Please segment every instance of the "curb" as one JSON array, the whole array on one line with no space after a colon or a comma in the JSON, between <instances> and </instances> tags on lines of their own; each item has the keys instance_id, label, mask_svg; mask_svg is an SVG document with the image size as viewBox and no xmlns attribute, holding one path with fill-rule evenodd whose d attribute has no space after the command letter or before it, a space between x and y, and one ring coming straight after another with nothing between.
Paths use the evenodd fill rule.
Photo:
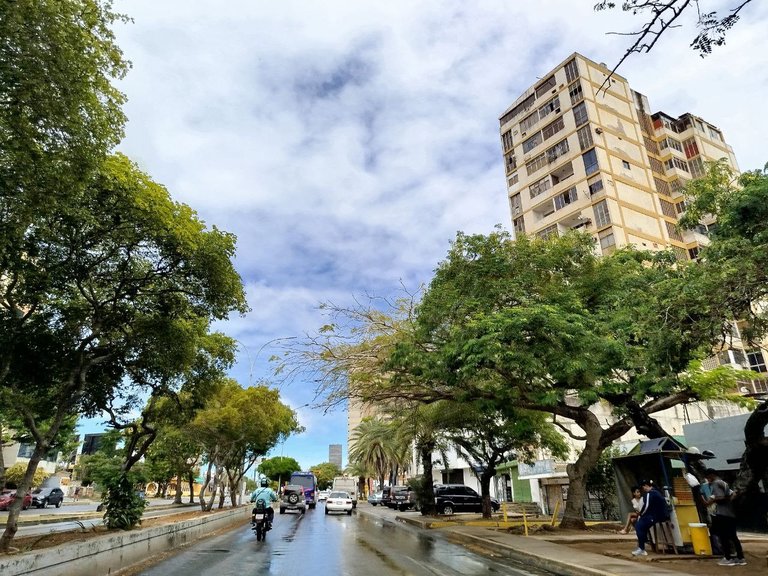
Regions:
<instances>
[{"instance_id":1,"label":"curb","mask_svg":"<svg viewBox=\"0 0 768 576\"><path fill-rule=\"evenodd\" d=\"M85 574L112 574L125 569L150 557L193 542L210 535L214 531L246 523L250 515L250 507L243 506L203 517L148 529L114 533L78 543L70 543L55 547L13 555L0 557L0 573L4 576L18 576L34 574L34 576L81 576Z\"/></svg>"}]
</instances>

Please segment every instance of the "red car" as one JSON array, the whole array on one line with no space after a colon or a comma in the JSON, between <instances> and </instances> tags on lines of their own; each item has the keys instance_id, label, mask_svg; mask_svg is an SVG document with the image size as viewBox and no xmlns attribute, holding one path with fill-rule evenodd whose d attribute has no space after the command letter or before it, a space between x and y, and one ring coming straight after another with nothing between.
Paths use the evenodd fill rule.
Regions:
<instances>
[{"instance_id":1,"label":"red car","mask_svg":"<svg viewBox=\"0 0 768 576\"><path fill-rule=\"evenodd\" d=\"M16 490L7 490L0 494L0 510L8 510L16 497ZM31 504L32 500L31 494L27 493L24 498L23 503L22 509L25 510L29 508Z\"/></svg>"}]
</instances>

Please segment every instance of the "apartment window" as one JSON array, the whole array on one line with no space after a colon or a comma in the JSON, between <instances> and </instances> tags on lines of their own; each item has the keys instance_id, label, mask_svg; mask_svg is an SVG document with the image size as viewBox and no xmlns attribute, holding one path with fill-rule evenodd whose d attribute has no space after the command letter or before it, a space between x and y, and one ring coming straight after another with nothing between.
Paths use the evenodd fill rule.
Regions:
<instances>
[{"instance_id":1,"label":"apartment window","mask_svg":"<svg viewBox=\"0 0 768 576\"><path fill-rule=\"evenodd\" d=\"M614 234L612 228L608 228L608 229L601 231L598 235L599 240L601 249L604 255L614 251L616 243Z\"/></svg>"},{"instance_id":2,"label":"apartment window","mask_svg":"<svg viewBox=\"0 0 768 576\"><path fill-rule=\"evenodd\" d=\"M519 181L519 177L517 172L516 172L512 174L511 174L508 179L508 186L510 187L516 185Z\"/></svg>"},{"instance_id":3,"label":"apartment window","mask_svg":"<svg viewBox=\"0 0 768 576\"><path fill-rule=\"evenodd\" d=\"M689 159L699 154L699 150L695 138L689 138L683 142L683 148L687 159Z\"/></svg>"},{"instance_id":4,"label":"apartment window","mask_svg":"<svg viewBox=\"0 0 768 576\"><path fill-rule=\"evenodd\" d=\"M721 132L715 128L711 126L708 126L709 133L710 137L714 140L723 141L723 138Z\"/></svg>"},{"instance_id":5,"label":"apartment window","mask_svg":"<svg viewBox=\"0 0 768 576\"><path fill-rule=\"evenodd\" d=\"M683 193L685 186L685 182L678 178L670 181L670 187L673 193Z\"/></svg>"},{"instance_id":6,"label":"apartment window","mask_svg":"<svg viewBox=\"0 0 768 576\"><path fill-rule=\"evenodd\" d=\"M556 96L540 108L539 109L539 120L543 119L551 113L555 112L556 113L560 111L560 103L559 96Z\"/></svg>"},{"instance_id":7,"label":"apartment window","mask_svg":"<svg viewBox=\"0 0 768 576\"><path fill-rule=\"evenodd\" d=\"M552 225L547 227L537 233L537 236L542 239L547 239L554 236L559 236L557 224Z\"/></svg>"},{"instance_id":8,"label":"apartment window","mask_svg":"<svg viewBox=\"0 0 768 576\"><path fill-rule=\"evenodd\" d=\"M537 171L547 165L547 160L546 155L543 153L536 157L526 163L526 171L529 176Z\"/></svg>"},{"instance_id":9,"label":"apartment window","mask_svg":"<svg viewBox=\"0 0 768 576\"><path fill-rule=\"evenodd\" d=\"M509 173L515 170L517 167L516 157L511 153L506 154L505 156L506 172Z\"/></svg>"},{"instance_id":10,"label":"apartment window","mask_svg":"<svg viewBox=\"0 0 768 576\"><path fill-rule=\"evenodd\" d=\"M660 203L663 214L667 216L672 218L676 218L677 214L675 210L674 204L665 200L660 199Z\"/></svg>"},{"instance_id":11,"label":"apartment window","mask_svg":"<svg viewBox=\"0 0 768 576\"><path fill-rule=\"evenodd\" d=\"M764 355L760 349L754 349L756 350L747 351L747 357L749 364L751 370L755 372L764 373L768 372Z\"/></svg>"},{"instance_id":12,"label":"apartment window","mask_svg":"<svg viewBox=\"0 0 768 576\"><path fill-rule=\"evenodd\" d=\"M582 102L573 108L573 113L576 126L580 126L588 121L588 117L587 110L585 102Z\"/></svg>"},{"instance_id":13,"label":"apartment window","mask_svg":"<svg viewBox=\"0 0 768 576\"><path fill-rule=\"evenodd\" d=\"M521 196L519 193L510 197L510 206L513 214L517 214L522 211Z\"/></svg>"},{"instance_id":14,"label":"apartment window","mask_svg":"<svg viewBox=\"0 0 768 576\"><path fill-rule=\"evenodd\" d=\"M547 159L549 163L555 162L558 158L563 156L569 151L569 147L567 139L562 140L562 141L548 149L546 152Z\"/></svg>"},{"instance_id":15,"label":"apartment window","mask_svg":"<svg viewBox=\"0 0 768 576\"><path fill-rule=\"evenodd\" d=\"M530 199L532 199L541 194L545 192L551 188L551 182L549 176L548 176L529 186Z\"/></svg>"},{"instance_id":16,"label":"apartment window","mask_svg":"<svg viewBox=\"0 0 768 576\"><path fill-rule=\"evenodd\" d=\"M673 157L665 161L664 165L666 169L671 169L676 168L684 171L689 172L688 165L686 161L680 159Z\"/></svg>"},{"instance_id":17,"label":"apartment window","mask_svg":"<svg viewBox=\"0 0 768 576\"><path fill-rule=\"evenodd\" d=\"M655 177L653 178L655 185L656 189L658 193L666 196L670 196L671 192L668 183L659 178Z\"/></svg>"},{"instance_id":18,"label":"apartment window","mask_svg":"<svg viewBox=\"0 0 768 576\"><path fill-rule=\"evenodd\" d=\"M537 133L523 142L522 146L524 155L532 150L537 146L543 142L543 140L541 132L537 132Z\"/></svg>"},{"instance_id":19,"label":"apartment window","mask_svg":"<svg viewBox=\"0 0 768 576\"><path fill-rule=\"evenodd\" d=\"M610 224L611 220L607 200L604 200L594 205L595 221L597 228L602 228Z\"/></svg>"},{"instance_id":20,"label":"apartment window","mask_svg":"<svg viewBox=\"0 0 768 576\"><path fill-rule=\"evenodd\" d=\"M664 174L664 168L662 162L657 159L649 156L649 163L652 171L659 174Z\"/></svg>"},{"instance_id":21,"label":"apartment window","mask_svg":"<svg viewBox=\"0 0 768 576\"><path fill-rule=\"evenodd\" d=\"M502 134L501 139L502 137L503 151L506 152L512 150L514 145L511 130L508 130Z\"/></svg>"},{"instance_id":22,"label":"apartment window","mask_svg":"<svg viewBox=\"0 0 768 576\"><path fill-rule=\"evenodd\" d=\"M625 160L622 160L622 165L624 169L631 170L631 166L629 162Z\"/></svg>"},{"instance_id":23,"label":"apartment window","mask_svg":"<svg viewBox=\"0 0 768 576\"><path fill-rule=\"evenodd\" d=\"M587 150L593 146L593 139L591 133L591 128L589 124L588 124L578 129L577 134L581 151Z\"/></svg>"},{"instance_id":24,"label":"apartment window","mask_svg":"<svg viewBox=\"0 0 768 576\"><path fill-rule=\"evenodd\" d=\"M600 176L589 178L588 182L588 186L589 194L592 196L604 190L603 182Z\"/></svg>"},{"instance_id":25,"label":"apartment window","mask_svg":"<svg viewBox=\"0 0 768 576\"><path fill-rule=\"evenodd\" d=\"M690 172L693 178L699 178L704 176L706 171L704 163L701 157L697 157L688 161L688 165L690 169Z\"/></svg>"},{"instance_id":26,"label":"apartment window","mask_svg":"<svg viewBox=\"0 0 768 576\"><path fill-rule=\"evenodd\" d=\"M558 210L576 201L577 199L577 192L575 186L560 194L554 197L555 210Z\"/></svg>"},{"instance_id":27,"label":"apartment window","mask_svg":"<svg viewBox=\"0 0 768 576\"><path fill-rule=\"evenodd\" d=\"M691 260L697 260L699 255L700 248L697 246L692 248L688 249L688 255Z\"/></svg>"},{"instance_id":28,"label":"apartment window","mask_svg":"<svg viewBox=\"0 0 768 576\"><path fill-rule=\"evenodd\" d=\"M588 176L599 170L599 168L596 151L594 148L587 152L582 155L585 171Z\"/></svg>"},{"instance_id":29,"label":"apartment window","mask_svg":"<svg viewBox=\"0 0 768 576\"><path fill-rule=\"evenodd\" d=\"M571 82L579 76L578 69L578 65L576 59L573 59L566 64L564 68L566 76L567 82Z\"/></svg>"},{"instance_id":30,"label":"apartment window","mask_svg":"<svg viewBox=\"0 0 768 576\"><path fill-rule=\"evenodd\" d=\"M682 236L678 230L676 225L669 222L665 221L665 224L669 237L674 240L682 242L683 240Z\"/></svg>"},{"instance_id":31,"label":"apartment window","mask_svg":"<svg viewBox=\"0 0 768 576\"><path fill-rule=\"evenodd\" d=\"M695 126L697 130L703 133L705 132L704 127L704 125L702 121L698 119L695 119Z\"/></svg>"},{"instance_id":32,"label":"apartment window","mask_svg":"<svg viewBox=\"0 0 768 576\"><path fill-rule=\"evenodd\" d=\"M527 97L521 102L500 118L500 125L502 126L516 117L521 114L525 112L532 107L534 103L536 98L535 94L532 94Z\"/></svg>"},{"instance_id":33,"label":"apartment window","mask_svg":"<svg viewBox=\"0 0 768 576\"><path fill-rule=\"evenodd\" d=\"M680 152L683 152L683 148L679 141L670 137L663 139L659 144L659 148L663 150L663 149L670 148L674 149Z\"/></svg>"},{"instance_id":34,"label":"apartment window","mask_svg":"<svg viewBox=\"0 0 768 576\"><path fill-rule=\"evenodd\" d=\"M517 218L513 219L513 228L517 234L525 234L525 228L524 219L522 215Z\"/></svg>"},{"instance_id":35,"label":"apartment window","mask_svg":"<svg viewBox=\"0 0 768 576\"><path fill-rule=\"evenodd\" d=\"M569 93L571 104L576 104L584 99L582 87L580 82L578 80L569 86Z\"/></svg>"},{"instance_id":36,"label":"apartment window","mask_svg":"<svg viewBox=\"0 0 768 576\"><path fill-rule=\"evenodd\" d=\"M535 93L537 98L547 93L551 89L555 87L556 81L554 75L550 77L537 87Z\"/></svg>"},{"instance_id":37,"label":"apartment window","mask_svg":"<svg viewBox=\"0 0 768 576\"><path fill-rule=\"evenodd\" d=\"M542 129L543 140L546 140L550 138L555 134L564 129L564 120L562 116L560 116L548 125Z\"/></svg>"},{"instance_id":38,"label":"apartment window","mask_svg":"<svg viewBox=\"0 0 768 576\"><path fill-rule=\"evenodd\" d=\"M522 120L520 124L520 130L521 134L526 132L536 124L537 124L539 120L539 116L537 111L534 112Z\"/></svg>"},{"instance_id":39,"label":"apartment window","mask_svg":"<svg viewBox=\"0 0 768 576\"><path fill-rule=\"evenodd\" d=\"M680 201L674 204L675 210L677 215L679 215L685 212L687 206L685 200Z\"/></svg>"}]
</instances>

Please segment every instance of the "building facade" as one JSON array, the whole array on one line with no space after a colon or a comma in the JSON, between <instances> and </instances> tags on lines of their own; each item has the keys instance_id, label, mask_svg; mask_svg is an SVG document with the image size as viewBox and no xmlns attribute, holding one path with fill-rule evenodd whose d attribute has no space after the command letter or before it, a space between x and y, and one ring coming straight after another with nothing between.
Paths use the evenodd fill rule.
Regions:
<instances>
[{"instance_id":1,"label":"building facade","mask_svg":"<svg viewBox=\"0 0 768 576\"><path fill-rule=\"evenodd\" d=\"M502 147L505 160L508 193L514 232L545 237L579 228L594 234L604 255L621 246L631 245L650 250L671 248L682 259L695 258L701 245L706 242L707 223L692 231L678 231L677 218L686 209L681 191L686 181L704 174L704 161L725 158L734 169L738 170L733 152L716 126L690 113L675 117L662 112L651 113L647 97L631 89L627 80L615 74L609 78L611 70L578 54L573 54L522 95L500 118Z\"/></svg>"},{"instance_id":2,"label":"building facade","mask_svg":"<svg viewBox=\"0 0 768 576\"><path fill-rule=\"evenodd\" d=\"M335 465L341 469L342 467L342 444L329 444L329 462Z\"/></svg>"}]
</instances>

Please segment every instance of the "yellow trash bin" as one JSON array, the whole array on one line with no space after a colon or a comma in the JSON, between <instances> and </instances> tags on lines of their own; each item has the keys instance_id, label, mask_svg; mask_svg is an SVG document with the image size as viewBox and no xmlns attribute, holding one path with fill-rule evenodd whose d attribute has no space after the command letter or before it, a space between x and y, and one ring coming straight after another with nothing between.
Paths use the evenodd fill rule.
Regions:
<instances>
[{"instance_id":1,"label":"yellow trash bin","mask_svg":"<svg viewBox=\"0 0 768 576\"><path fill-rule=\"evenodd\" d=\"M692 542L694 554L701 555L712 555L712 550L707 525L703 523L690 523L688 525Z\"/></svg>"}]
</instances>

